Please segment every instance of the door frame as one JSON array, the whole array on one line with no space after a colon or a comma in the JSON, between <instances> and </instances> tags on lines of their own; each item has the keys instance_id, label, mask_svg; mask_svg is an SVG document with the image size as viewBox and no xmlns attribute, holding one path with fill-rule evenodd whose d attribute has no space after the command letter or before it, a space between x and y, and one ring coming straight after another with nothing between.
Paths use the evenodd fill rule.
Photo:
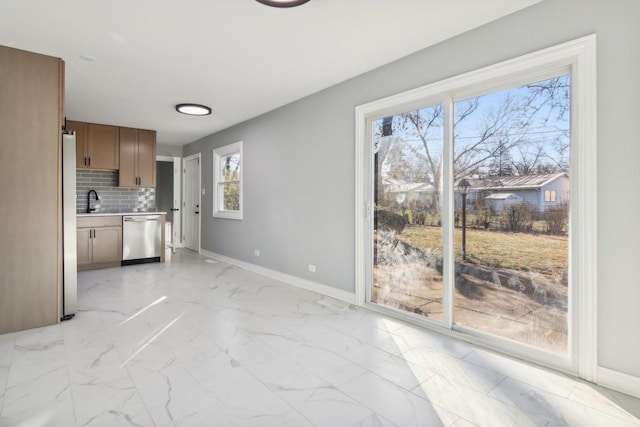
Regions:
<instances>
[{"instance_id":1,"label":"door frame","mask_svg":"<svg viewBox=\"0 0 640 427\"><path fill-rule=\"evenodd\" d=\"M182 180L183 186L183 190L182 194L185 196L182 200L182 224L186 224L186 192L187 185L186 166L187 162L197 159L199 167L198 168L197 184L198 192L198 204L200 207L200 214L198 215L198 219L197 252L200 253L201 249L202 218L202 188L201 184L202 172L201 152L188 156L187 156L182 159L183 171L184 179ZM185 248L186 235L185 233L185 238L181 240ZM186 226L182 228L186 231Z\"/></svg>"},{"instance_id":2,"label":"door frame","mask_svg":"<svg viewBox=\"0 0 640 427\"><path fill-rule=\"evenodd\" d=\"M355 110L355 295L357 304L447 335L484 347L579 376L589 381L597 382L598 361L597 306L597 247L596 117L595 103L596 91L595 64L596 36L591 35L496 64L359 106ZM568 358L559 357L485 334L474 334L462 327L454 327L452 320L443 315L443 327L412 315L371 303L368 292L372 262L373 187L370 174L372 170L371 121L402 109L418 108L429 104L431 99L451 99L458 92L464 92L485 82L508 81L546 66L553 68L568 65L572 67L572 86L576 90L572 93L571 180L572 206L571 210L570 255L571 269L568 326L571 330ZM443 298L449 302L444 309L452 313L453 292L451 266L445 264L445 281L450 281ZM452 209L452 174L444 178L444 208L450 213ZM444 233L451 233L445 242L452 242L452 226L443 223ZM452 150L452 144L443 153L446 162L451 162ZM453 137L453 130L450 124L443 130L450 141ZM444 249L452 253L452 245Z\"/></svg>"},{"instance_id":3,"label":"door frame","mask_svg":"<svg viewBox=\"0 0 640 427\"><path fill-rule=\"evenodd\" d=\"M177 199L178 208L182 206L181 164L181 158L179 157L156 155L156 161L169 162L173 162L173 189L174 203ZM175 248L179 248L183 247L182 236L182 216L179 210L178 212L174 212L172 228L173 236L172 243ZM174 207L175 209L175 202Z\"/></svg>"}]
</instances>

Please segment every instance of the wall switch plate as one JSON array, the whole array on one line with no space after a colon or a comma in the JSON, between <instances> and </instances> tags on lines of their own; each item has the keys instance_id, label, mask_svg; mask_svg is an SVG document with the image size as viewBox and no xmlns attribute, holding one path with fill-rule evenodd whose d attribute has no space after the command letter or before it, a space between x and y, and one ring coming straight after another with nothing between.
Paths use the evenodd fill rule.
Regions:
<instances>
[{"instance_id":1,"label":"wall switch plate","mask_svg":"<svg viewBox=\"0 0 640 427\"><path fill-rule=\"evenodd\" d=\"M204 197L205 193L205 188L202 188L202 194Z\"/></svg>"},{"instance_id":2,"label":"wall switch plate","mask_svg":"<svg viewBox=\"0 0 640 427\"><path fill-rule=\"evenodd\" d=\"M254 255L258 257L260 256L260 250L256 249L255 251L254 249Z\"/></svg>"},{"instance_id":3,"label":"wall switch plate","mask_svg":"<svg viewBox=\"0 0 640 427\"><path fill-rule=\"evenodd\" d=\"M316 271L316 266L311 264L309 264L308 267L309 272L311 272L315 273Z\"/></svg>"}]
</instances>

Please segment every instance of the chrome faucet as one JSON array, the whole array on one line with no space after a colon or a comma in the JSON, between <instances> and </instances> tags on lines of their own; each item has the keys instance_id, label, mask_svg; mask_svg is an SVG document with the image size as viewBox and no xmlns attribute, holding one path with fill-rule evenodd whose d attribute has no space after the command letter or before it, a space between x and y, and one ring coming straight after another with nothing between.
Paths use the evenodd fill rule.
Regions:
<instances>
[{"instance_id":1,"label":"chrome faucet","mask_svg":"<svg viewBox=\"0 0 640 427\"><path fill-rule=\"evenodd\" d=\"M91 208L91 193L94 193L95 195L95 200L98 201L100 200L97 193L94 189L91 189L88 193L88 202L87 213L90 213L96 210L95 208Z\"/></svg>"}]
</instances>

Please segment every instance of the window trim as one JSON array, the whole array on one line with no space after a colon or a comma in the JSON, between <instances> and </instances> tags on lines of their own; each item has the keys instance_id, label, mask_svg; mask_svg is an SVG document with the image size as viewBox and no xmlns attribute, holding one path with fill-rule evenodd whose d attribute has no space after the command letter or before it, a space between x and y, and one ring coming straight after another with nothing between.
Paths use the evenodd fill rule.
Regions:
<instances>
[{"instance_id":1,"label":"window trim","mask_svg":"<svg viewBox=\"0 0 640 427\"><path fill-rule=\"evenodd\" d=\"M243 145L242 140L234 143L219 147L213 150L213 187L212 216L215 218L221 218L239 220L243 220L243 172L244 168L243 157ZM220 180L220 162L222 158L239 152L240 160L240 167L238 183L239 187L240 209L236 211L223 210L219 204L220 187L227 183Z\"/></svg>"},{"instance_id":2,"label":"window trim","mask_svg":"<svg viewBox=\"0 0 640 427\"><path fill-rule=\"evenodd\" d=\"M533 79L562 68L570 69L572 82L571 189L572 193L570 251L571 278L570 313L567 320L571 332L567 358L554 356L490 337L478 335L454 325L447 313L452 313L453 286L442 296L445 310L442 325L437 325L408 314L382 309L385 313L436 331L545 365L576 374L587 380L597 382L597 275L596 130L596 35L591 35L548 48L356 107L355 112L355 283L355 300L358 305L366 305L374 311L381 307L367 302L368 273L372 267L372 255L373 187L369 176L372 170L371 123L375 119L437 103L444 104L446 116L451 117L454 100L472 97L487 90L511 85L518 81ZM443 212L452 212L454 202L452 189L453 181L452 171L449 167L443 176ZM448 164L452 158L453 142L453 130L451 120L445 120L445 139L444 162ZM452 241L450 215L445 215L442 220L446 243ZM450 277L453 267L451 259L444 267L444 275Z\"/></svg>"}]
</instances>

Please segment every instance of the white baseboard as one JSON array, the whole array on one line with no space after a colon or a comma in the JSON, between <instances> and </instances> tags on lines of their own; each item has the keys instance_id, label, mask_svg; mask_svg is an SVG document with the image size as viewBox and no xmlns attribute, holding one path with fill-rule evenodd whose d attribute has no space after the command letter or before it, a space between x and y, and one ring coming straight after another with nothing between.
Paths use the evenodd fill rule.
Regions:
<instances>
[{"instance_id":1,"label":"white baseboard","mask_svg":"<svg viewBox=\"0 0 640 427\"><path fill-rule=\"evenodd\" d=\"M234 265L239 267L291 285L322 294L345 302L351 304L355 304L356 299L355 294L316 282L311 281L253 264L201 249L200 253L205 256Z\"/></svg>"},{"instance_id":2,"label":"white baseboard","mask_svg":"<svg viewBox=\"0 0 640 427\"><path fill-rule=\"evenodd\" d=\"M639 398L640 398L640 378L603 367L598 367L598 384L602 386Z\"/></svg>"}]
</instances>

